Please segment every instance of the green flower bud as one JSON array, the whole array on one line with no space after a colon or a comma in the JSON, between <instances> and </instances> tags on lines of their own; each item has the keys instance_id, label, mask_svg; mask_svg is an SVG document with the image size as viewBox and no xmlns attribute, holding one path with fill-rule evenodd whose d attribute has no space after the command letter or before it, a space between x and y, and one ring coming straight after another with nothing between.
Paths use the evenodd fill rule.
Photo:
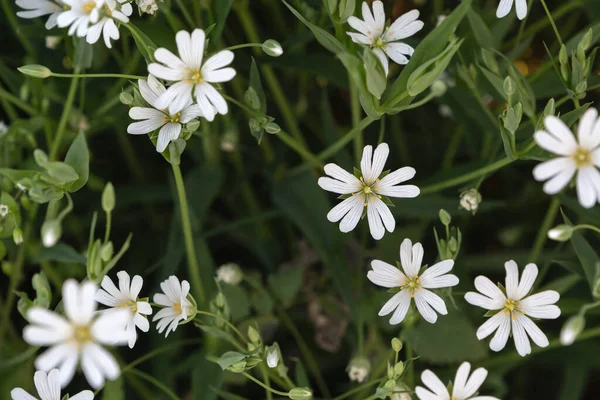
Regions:
<instances>
[{"instance_id":1,"label":"green flower bud","mask_svg":"<svg viewBox=\"0 0 600 400\"><path fill-rule=\"evenodd\" d=\"M247 335L251 342L255 344L259 344L261 341L261 337L259 333L254 327L250 326L249 325Z\"/></svg>"},{"instance_id":2,"label":"green flower bud","mask_svg":"<svg viewBox=\"0 0 600 400\"><path fill-rule=\"evenodd\" d=\"M116 198L115 194L114 187L110 181L105 186L102 195L101 202L103 210L107 213L111 213L115 208Z\"/></svg>"},{"instance_id":3,"label":"green flower bud","mask_svg":"<svg viewBox=\"0 0 600 400\"><path fill-rule=\"evenodd\" d=\"M293 389L289 391L288 396L290 399L295 400L307 400L312 398L312 391L308 388L302 388L298 387Z\"/></svg>"},{"instance_id":4,"label":"green flower bud","mask_svg":"<svg viewBox=\"0 0 600 400\"><path fill-rule=\"evenodd\" d=\"M123 92L119 95L119 99L122 104L126 105L130 105L133 101L133 97L130 93L124 92Z\"/></svg>"},{"instance_id":5,"label":"green flower bud","mask_svg":"<svg viewBox=\"0 0 600 400\"><path fill-rule=\"evenodd\" d=\"M556 241L563 242L570 240L574 230L572 226L564 224L561 224L549 230L547 234L549 238Z\"/></svg>"},{"instance_id":6,"label":"green flower bud","mask_svg":"<svg viewBox=\"0 0 600 400\"><path fill-rule=\"evenodd\" d=\"M42 78L42 79L50 77L52 75L52 71L48 68L42 65L35 64L31 64L16 68L23 74L37 78Z\"/></svg>"},{"instance_id":7,"label":"green flower bud","mask_svg":"<svg viewBox=\"0 0 600 400\"><path fill-rule=\"evenodd\" d=\"M401 361L397 362L394 367L394 372L397 377L402 375L402 374L404 371L404 363Z\"/></svg>"},{"instance_id":8,"label":"green flower bud","mask_svg":"<svg viewBox=\"0 0 600 400\"><path fill-rule=\"evenodd\" d=\"M444 95L446 93L448 86L444 81L440 80L436 80L431 86L430 89L432 94L436 97L440 97Z\"/></svg>"},{"instance_id":9,"label":"green flower bud","mask_svg":"<svg viewBox=\"0 0 600 400\"><path fill-rule=\"evenodd\" d=\"M12 274L14 267L12 262L8 261L3 261L1 267L2 271L5 275L10 277Z\"/></svg>"},{"instance_id":10,"label":"green flower bud","mask_svg":"<svg viewBox=\"0 0 600 400\"><path fill-rule=\"evenodd\" d=\"M283 53L283 49L280 43L275 40L271 39L267 39L262 45L262 50L268 55L274 57L278 57L282 55Z\"/></svg>"},{"instance_id":11,"label":"green flower bud","mask_svg":"<svg viewBox=\"0 0 600 400\"><path fill-rule=\"evenodd\" d=\"M13 230L13 240L16 245L20 245L23 241L23 233L21 229L21 228L18 227Z\"/></svg>"},{"instance_id":12,"label":"green flower bud","mask_svg":"<svg viewBox=\"0 0 600 400\"><path fill-rule=\"evenodd\" d=\"M403 346L403 344L401 340L397 338L393 338L391 342L392 347L395 352L399 352L402 350Z\"/></svg>"},{"instance_id":13,"label":"green flower bud","mask_svg":"<svg viewBox=\"0 0 600 400\"><path fill-rule=\"evenodd\" d=\"M102 246L100 250L100 258L104 263L108 263L112 257L114 251L112 242L109 241Z\"/></svg>"},{"instance_id":14,"label":"green flower bud","mask_svg":"<svg viewBox=\"0 0 600 400\"><path fill-rule=\"evenodd\" d=\"M185 125L185 129L190 132L194 132L197 131L200 125L200 121L196 119L193 120L189 122Z\"/></svg>"},{"instance_id":15,"label":"green flower bud","mask_svg":"<svg viewBox=\"0 0 600 400\"><path fill-rule=\"evenodd\" d=\"M445 210L444 209L440 209L439 214L439 218L443 225L448 226L450 225L451 221L451 215Z\"/></svg>"},{"instance_id":16,"label":"green flower bud","mask_svg":"<svg viewBox=\"0 0 600 400\"><path fill-rule=\"evenodd\" d=\"M511 96L515 93L516 89L515 84L513 80L510 76L507 76L504 81L503 84L503 89L505 93L507 96Z\"/></svg>"},{"instance_id":17,"label":"green flower bud","mask_svg":"<svg viewBox=\"0 0 600 400\"><path fill-rule=\"evenodd\" d=\"M245 371L246 367L246 361L242 360L243 361L239 361L228 367L227 370L228 370L235 373L241 373Z\"/></svg>"},{"instance_id":18,"label":"green flower bud","mask_svg":"<svg viewBox=\"0 0 600 400\"><path fill-rule=\"evenodd\" d=\"M281 130L281 129L279 125L273 122L269 122L265 127L265 131L270 134L275 134L280 132Z\"/></svg>"},{"instance_id":19,"label":"green flower bud","mask_svg":"<svg viewBox=\"0 0 600 400\"><path fill-rule=\"evenodd\" d=\"M566 46L563 44L560 49L559 54L559 61L561 65L568 65L568 58Z\"/></svg>"},{"instance_id":20,"label":"green flower bud","mask_svg":"<svg viewBox=\"0 0 600 400\"><path fill-rule=\"evenodd\" d=\"M42 240L44 247L49 248L54 246L58 241L62 235L62 227L60 221L55 219L50 220L46 220L43 224L41 228L41 234Z\"/></svg>"}]
</instances>

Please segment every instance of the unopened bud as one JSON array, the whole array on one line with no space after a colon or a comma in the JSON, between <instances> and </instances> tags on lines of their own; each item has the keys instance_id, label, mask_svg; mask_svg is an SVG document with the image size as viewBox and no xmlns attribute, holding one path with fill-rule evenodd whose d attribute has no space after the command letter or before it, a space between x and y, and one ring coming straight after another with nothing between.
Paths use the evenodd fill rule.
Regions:
<instances>
[{"instance_id":1,"label":"unopened bud","mask_svg":"<svg viewBox=\"0 0 600 400\"><path fill-rule=\"evenodd\" d=\"M513 80L510 76L507 76L504 81L503 83L503 87L504 93L508 96L512 96L515 92L515 84Z\"/></svg>"},{"instance_id":2,"label":"unopened bud","mask_svg":"<svg viewBox=\"0 0 600 400\"><path fill-rule=\"evenodd\" d=\"M114 187L110 181L105 186L102 193L101 202L103 210L107 213L111 213L115 207L116 202L116 198L115 194Z\"/></svg>"},{"instance_id":3,"label":"unopened bud","mask_svg":"<svg viewBox=\"0 0 600 400\"><path fill-rule=\"evenodd\" d=\"M43 224L41 228L41 234L43 245L47 248L53 247L57 243L60 238L62 234L62 228L61 224L59 220L54 219L52 220L46 220Z\"/></svg>"},{"instance_id":4,"label":"unopened bud","mask_svg":"<svg viewBox=\"0 0 600 400\"><path fill-rule=\"evenodd\" d=\"M232 263L228 263L221 266L217 269L217 278L216 276L217 281L223 282L227 284L235 286L239 284L243 280L243 275L241 269L238 264Z\"/></svg>"},{"instance_id":5,"label":"unopened bud","mask_svg":"<svg viewBox=\"0 0 600 400\"><path fill-rule=\"evenodd\" d=\"M8 206L4 204L0 204L0 217L5 218L7 214L8 216L9 208Z\"/></svg>"},{"instance_id":6,"label":"unopened bud","mask_svg":"<svg viewBox=\"0 0 600 400\"><path fill-rule=\"evenodd\" d=\"M404 363L401 361L397 362L394 367L394 372L397 377L402 375L402 374L404 371Z\"/></svg>"},{"instance_id":7,"label":"unopened bud","mask_svg":"<svg viewBox=\"0 0 600 400\"><path fill-rule=\"evenodd\" d=\"M392 347L395 352L399 352L402 350L403 346L403 345L402 341L397 338L393 338L391 342Z\"/></svg>"},{"instance_id":8,"label":"unopened bud","mask_svg":"<svg viewBox=\"0 0 600 400\"><path fill-rule=\"evenodd\" d=\"M553 228L548 231L548 237L553 240L563 242L570 240L574 230L572 226L564 224L562 224Z\"/></svg>"},{"instance_id":9,"label":"unopened bud","mask_svg":"<svg viewBox=\"0 0 600 400\"><path fill-rule=\"evenodd\" d=\"M448 226L450 225L451 221L451 215L445 210L444 209L440 209L439 214L439 218L443 225Z\"/></svg>"},{"instance_id":10,"label":"unopened bud","mask_svg":"<svg viewBox=\"0 0 600 400\"><path fill-rule=\"evenodd\" d=\"M281 130L281 129L279 125L273 122L269 122L265 127L265 131L270 134L275 134L280 132Z\"/></svg>"},{"instance_id":11,"label":"unopened bud","mask_svg":"<svg viewBox=\"0 0 600 400\"><path fill-rule=\"evenodd\" d=\"M582 332L585 326L585 320L583 316L579 315L575 315L568 319L561 329L560 336L560 342L563 346L567 346L572 344L575 340L578 335Z\"/></svg>"},{"instance_id":12,"label":"unopened bud","mask_svg":"<svg viewBox=\"0 0 600 400\"><path fill-rule=\"evenodd\" d=\"M255 327L250 326L248 328L248 337L252 343L256 344L260 343L261 339L259 332L254 328Z\"/></svg>"},{"instance_id":13,"label":"unopened bud","mask_svg":"<svg viewBox=\"0 0 600 400\"><path fill-rule=\"evenodd\" d=\"M27 65L17 68L23 74L37 78L42 78L42 79L50 77L52 75L52 71L48 68L42 65L34 64L30 64L32 65Z\"/></svg>"},{"instance_id":14,"label":"unopened bud","mask_svg":"<svg viewBox=\"0 0 600 400\"><path fill-rule=\"evenodd\" d=\"M362 383L370 372L370 362L366 357L360 356L352 358L346 369L350 380L355 381Z\"/></svg>"},{"instance_id":15,"label":"unopened bud","mask_svg":"<svg viewBox=\"0 0 600 400\"><path fill-rule=\"evenodd\" d=\"M307 400L312 398L312 391L308 388L302 388L298 387L293 389L289 391L288 396L290 399L295 400Z\"/></svg>"},{"instance_id":16,"label":"unopened bud","mask_svg":"<svg viewBox=\"0 0 600 400\"><path fill-rule=\"evenodd\" d=\"M460 207L468 211L471 211L474 216L482 200L482 197L478 190L474 188L468 190L461 193L460 198Z\"/></svg>"},{"instance_id":17,"label":"unopened bud","mask_svg":"<svg viewBox=\"0 0 600 400\"><path fill-rule=\"evenodd\" d=\"M432 94L436 97L440 97L444 95L446 93L448 86L444 81L440 80L437 80L432 84L430 89Z\"/></svg>"},{"instance_id":18,"label":"unopened bud","mask_svg":"<svg viewBox=\"0 0 600 400\"><path fill-rule=\"evenodd\" d=\"M279 355L278 351L276 347L272 347L267 351L266 360L267 364L269 368L275 368L278 366L279 362Z\"/></svg>"},{"instance_id":19,"label":"unopened bud","mask_svg":"<svg viewBox=\"0 0 600 400\"><path fill-rule=\"evenodd\" d=\"M13 230L13 240L16 245L20 245L23 241L23 233L21 229L21 228L18 227Z\"/></svg>"},{"instance_id":20,"label":"unopened bud","mask_svg":"<svg viewBox=\"0 0 600 400\"><path fill-rule=\"evenodd\" d=\"M282 55L283 53L283 49L280 43L275 40L271 39L267 39L262 45L262 50L268 55L274 57L278 57Z\"/></svg>"},{"instance_id":21,"label":"unopened bud","mask_svg":"<svg viewBox=\"0 0 600 400\"><path fill-rule=\"evenodd\" d=\"M119 99L122 104L129 105L133 102L133 97L130 93L126 92L121 92L120 96L119 94Z\"/></svg>"}]
</instances>

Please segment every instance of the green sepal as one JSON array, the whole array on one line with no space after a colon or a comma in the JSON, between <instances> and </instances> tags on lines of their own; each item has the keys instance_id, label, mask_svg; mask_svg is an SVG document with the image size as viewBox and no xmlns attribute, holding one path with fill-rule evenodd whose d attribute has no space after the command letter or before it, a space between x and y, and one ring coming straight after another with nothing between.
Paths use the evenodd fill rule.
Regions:
<instances>
[{"instance_id":1,"label":"green sepal","mask_svg":"<svg viewBox=\"0 0 600 400\"><path fill-rule=\"evenodd\" d=\"M344 200L345 199L352 197L352 194L343 194L339 196L336 198Z\"/></svg>"},{"instance_id":2,"label":"green sepal","mask_svg":"<svg viewBox=\"0 0 600 400\"><path fill-rule=\"evenodd\" d=\"M356 178L360 180L362 178L362 174L361 170L357 169L359 168L354 167L353 169L353 173Z\"/></svg>"},{"instance_id":3,"label":"green sepal","mask_svg":"<svg viewBox=\"0 0 600 400\"><path fill-rule=\"evenodd\" d=\"M386 196L382 196L381 199L384 203L385 204L390 207L395 207L394 203Z\"/></svg>"},{"instance_id":4,"label":"green sepal","mask_svg":"<svg viewBox=\"0 0 600 400\"><path fill-rule=\"evenodd\" d=\"M397 293L401 291L402 289L399 287L393 287L395 288L391 288L386 291L389 293Z\"/></svg>"},{"instance_id":5,"label":"green sepal","mask_svg":"<svg viewBox=\"0 0 600 400\"><path fill-rule=\"evenodd\" d=\"M501 312L502 311L494 310L491 310L487 311L484 315L484 317L491 317L495 315L499 312Z\"/></svg>"},{"instance_id":6,"label":"green sepal","mask_svg":"<svg viewBox=\"0 0 600 400\"><path fill-rule=\"evenodd\" d=\"M386 176L390 174L391 170L392 169L388 169L388 170L383 171L378 178L379 179L381 180L382 179Z\"/></svg>"}]
</instances>

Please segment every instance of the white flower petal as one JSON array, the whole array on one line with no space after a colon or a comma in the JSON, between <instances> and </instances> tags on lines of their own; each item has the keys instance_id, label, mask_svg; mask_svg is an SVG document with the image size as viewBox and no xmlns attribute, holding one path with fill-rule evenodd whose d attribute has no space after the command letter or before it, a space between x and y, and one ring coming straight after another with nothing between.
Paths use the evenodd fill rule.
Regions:
<instances>
[{"instance_id":1,"label":"white flower petal","mask_svg":"<svg viewBox=\"0 0 600 400\"><path fill-rule=\"evenodd\" d=\"M372 52L376 55L380 62L383 68L384 72L386 76L389 74L389 64L388 57L384 51L380 48L374 48Z\"/></svg>"},{"instance_id":2,"label":"white flower petal","mask_svg":"<svg viewBox=\"0 0 600 400\"><path fill-rule=\"evenodd\" d=\"M158 140L157 141L156 148L157 152L161 153L166 150L167 147L170 142L175 140L178 138L181 131L181 124L177 123L171 123L171 122L164 125L159 132Z\"/></svg>"},{"instance_id":3,"label":"white flower petal","mask_svg":"<svg viewBox=\"0 0 600 400\"><path fill-rule=\"evenodd\" d=\"M444 260L437 263L426 269L426 271L421 274L420 280L423 285L426 280L435 278L445 274L452 270L454 264L454 260L448 259L449 260Z\"/></svg>"},{"instance_id":4,"label":"white flower petal","mask_svg":"<svg viewBox=\"0 0 600 400\"><path fill-rule=\"evenodd\" d=\"M424 293L427 289L422 289L415 292L414 298L417 309L422 316L427 322L431 323L435 323L437 320L437 315L429 303L427 297ZM444 306L445 309L445 303Z\"/></svg>"},{"instance_id":5,"label":"white flower petal","mask_svg":"<svg viewBox=\"0 0 600 400\"><path fill-rule=\"evenodd\" d=\"M210 103L219 114L224 115L228 113L228 107L227 103L222 95L210 84L206 82L201 83L196 85L195 89L196 93L199 91L207 98ZM205 108L201 107L203 112Z\"/></svg>"},{"instance_id":6,"label":"white flower petal","mask_svg":"<svg viewBox=\"0 0 600 400\"><path fill-rule=\"evenodd\" d=\"M513 2L513 0L501 0L496 12L496 14L497 18L501 18L505 17L509 13L512 8Z\"/></svg>"},{"instance_id":7,"label":"white flower petal","mask_svg":"<svg viewBox=\"0 0 600 400\"><path fill-rule=\"evenodd\" d=\"M500 311L498 314L500 322L496 333L493 338L490 342L490 349L497 352L501 350L505 347L508 340L511 328L511 316ZM482 325L480 329L484 326ZM495 316L491 318L495 318Z\"/></svg>"},{"instance_id":8,"label":"white flower petal","mask_svg":"<svg viewBox=\"0 0 600 400\"><path fill-rule=\"evenodd\" d=\"M342 194L349 194L357 192L357 184L350 184L343 182L327 177L321 177L317 182L320 187L325 190L333 193Z\"/></svg>"},{"instance_id":9,"label":"white flower petal","mask_svg":"<svg viewBox=\"0 0 600 400\"><path fill-rule=\"evenodd\" d=\"M517 289L514 296L513 300L520 300L524 298L531 290L538 275L538 269L536 265L532 263L526 265L525 269L524 269Z\"/></svg>"},{"instance_id":10,"label":"white flower petal","mask_svg":"<svg viewBox=\"0 0 600 400\"><path fill-rule=\"evenodd\" d=\"M385 207L387 207L378 198L371 196L368 203L367 208L367 216L370 233L375 240L379 240L385 235L385 230L380 214L378 210L379 202ZM393 218L392 216L392 221L394 221Z\"/></svg>"},{"instance_id":11,"label":"white flower petal","mask_svg":"<svg viewBox=\"0 0 600 400\"><path fill-rule=\"evenodd\" d=\"M453 387L452 396L456 398L462 399L466 399L469 397L463 395L469 376L471 365L467 362L463 362L459 367L455 376L453 383Z\"/></svg>"},{"instance_id":12,"label":"white flower petal","mask_svg":"<svg viewBox=\"0 0 600 400\"><path fill-rule=\"evenodd\" d=\"M24 390L21 388L15 388L10 392L12 400L37 400L37 399L29 394Z\"/></svg>"},{"instance_id":13,"label":"white flower petal","mask_svg":"<svg viewBox=\"0 0 600 400\"><path fill-rule=\"evenodd\" d=\"M479 389L485 380L488 373L486 369L482 368L478 368L472 373L465 386L462 392L462 398L466 399L470 399Z\"/></svg>"},{"instance_id":14,"label":"white flower petal","mask_svg":"<svg viewBox=\"0 0 600 400\"><path fill-rule=\"evenodd\" d=\"M418 10L411 10L400 17L389 27L386 33L385 38L386 41L395 41L399 40L404 39L413 35L422 29L424 25L423 22L418 20L420 13Z\"/></svg>"},{"instance_id":15,"label":"white flower petal","mask_svg":"<svg viewBox=\"0 0 600 400\"><path fill-rule=\"evenodd\" d=\"M519 355L523 357L531 353L531 346L528 338L522 323L524 316L518 316L512 320L512 333L514 340L515 346Z\"/></svg>"},{"instance_id":16,"label":"white flower petal","mask_svg":"<svg viewBox=\"0 0 600 400\"><path fill-rule=\"evenodd\" d=\"M152 132L164 125L165 121L162 119L155 118L139 122L132 123L128 125L127 132L134 135L141 134L147 134Z\"/></svg>"},{"instance_id":17,"label":"white flower petal","mask_svg":"<svg viewBox=\"0 0 600 400\"><path fill-rule=\"evenodd\" d=\"M575 163L571 163L565 167L567 169L562 170L555 176L546 182L543 188L544 192L550 195L556 194L562 190L571 180L575 173L576 169Z\"/></svg>"},{"instance_id":18,"label":"white flower petal","mask_svg":"<svg viewBox=\"0 0 600 400\"><path fill-rule=\"evenodd\" d=\"M588 166L579 169L577 176L577 191L579 203L585 208L592 208L598 200L597 186L600 187L600 174L595 166Z\"/></svg>"},{"instance_id":19,"label":"white flower petal","mask_svg":"<svg viewBox=\"0 0 600 400\"><path fill-rule=\"evenodd\" d=\"M364 203L359 195L350 197L354 200L350 205L350 209L342 219L340 223L339 228L341 232L346 233L352 231L356 226L360 220L364 207Z\"/></svg>"},{"instance_id":20,"label":"white flower petal","mask_svg":"<svg viewBox=\"0 0 600 400\"><path fill-rule=\"evenodd\" d=\"M373 149L371 145L368 145L364 147L361 159L361 171L364 181L370 183L368 177L372 176L371 175L372 161Z\"/></svg>"},{"instance_id":21,"label":"white flower petal","mask_svg":"<svg viewBox=\"0 0 600 400\"><path fill-rule=\"evenodd\" d=\"M382 188L389 187L407 181L411 179L415 176L416 172L415 168L409 167L403 167L399 169L392 172L386 176L381 179L377 187Z\"/></svg>"},{"instance_id":22,"label":"white flower petal","mask_svg":"<svg viewBox=\"0 0 600 400\"><path fill-rule=\"evenodd\" d=\"M386 43L383 48L385 52L389 57L393 61L398 64L401 65L407 64L409 60L407 56L411 56L414 52L414 49L410 46L406 44L402 43Z\"/></svg>"},{"instance_id":23,"label":"white flower petal","mask_svg":"<svg viewBox=\"0 0 600 400\"><path fill-rule=\"evenodd\" d=\"M180 77L185 76L184 68L188 67L184 61L165 48L157 48L154 53L154 57L158 63L159 62L163 64L168 68L173 70L177 70ZM160 75L150 72L151 74L156 76L162 78ZM184 31L179 31L176 38L180 35L179 34ZM178 79L173 79L163 78L169 80L180 80Z\"/></svg>"},{"instance_id":24,"label":"white flower petal","mask_svg":"<svg viewBox=\"0 0 600 400\"><path fill-rule=\"evenodd\" d=\"M419 386L416 386L415 391L416 395L419 400L440 400L440 397L423 388Z\"/></svg>"},{"instance_id":25,"label":"white flower petal","mask_svg":"<svg viewBox=\"0 0 600 400\"><path fill-rule=\"evenodd\" d=\"M500 312L489 318L486 322L479 327L476 333L477 339L481 340L487 337L499 328L503 321L502 320L508 316Z\"/></svg>"},{"instance_id":26,"label":"white flower petal","mask_svg":"<svg viewBox=\"0 0 600 400\"><path fill-rule=\"evenodd\" d=\"M569 153L574 152L577 147L577 143L573 134L563 121L557 117L553 116L549 116L544 119L544 124L548 132L561 143L563 148L568 149Z\"/></svg>"},{"instance_id":27,"label":"white flower petal","mask_svg":"<svg viewBox=\"0 0 600 400\"><path fill-rule=\"evenodd\" d=\"M355 185L356 189L360 190L363 186L359 179L352 174L344 170L334 163L330 163L326 165L325 164L324 169L325 173L335 179L343 182L349 184Z\"/></svg>"},{"instance_id":28,"label":"white flower petal","mask_svg":"<svg viewBox=\"0 0 600 400\"><path fill-rule=\"evenodd\" d=\"M169 81L179 81L185 78L185 74L183 69L179 69L167 67L157 63L152 63L148 65L148 72L153 75L159 78ZM159 107L162 109L163 107Z\"/></svg>"},{"instance_id":29,"label":"white flower petal","mask_svg":"<svg viewBox=\"0 0 600 400\"><path fill-rule=\"evenodd\" d=\"M516 9L516 13L519 20L523 20L526 17L527 13L527 0L515 0Z\"/></svg>"},{"instance_id":30,"label":"white flower petal","mask_svg":"<svg viewBox=\"0 0 600 400\"><path fill-rule=\"evenodd\" d=\"M151 305L147 302L137 302L137 305L138 313L146 315L148 315L152 314L152 309Z\"/></svg>"},{"instance_id":31,"label":"white flower petal","mask_svg":"<svg viewBox=\"0 0 600 400\"><path fill-rule=\"evenodd\" d=\"M135 314L134 319L135 326L137 326L140 330L144 332L148 332L149 330L149 323L148 319L139 314Z\"/></svg>"},{"instance_id":32,"label":"white flower petal","mask_svg":"<svg viewBox=\"0 0 600 400\"><path fill-rule=\"evenodd\" d=\"M475 292L469 292L465 294L465 300L469 303L476 306L489 310L499 310L504 308L505 300L497 298L493 299Z\"/></svg>"},{"instance_id":33,"label":"white flower petal","mask_svg":"<svg viewBox=\"0 0 600 400\"><path fill-rule=\"evenodd\" d=\"M353 42L360 44L369 45L371 45L373 41L374 40L370 39L366 36L364 34L351 32L346 32L351 38Z\"/></svg>"},{"instance_id":34,"label":"white flower petal","mask_svg":"<svg viewBox=\"0 0 600 400\"><path fill-rule=\"evenodd\" d=\"M527 297L520 302L521 307L524 308L542 306L551 305L556 303L560 298L560 294L553 290L547 290Z\"/></svg>"},{"instance_id":35,"label":"white flower petal","mask_svg":"<svg viewBox=\"0 0 600 400\"><path fill-rule=\"evenodd\" d=\"M351 209L356 208L360 208L361 212L364 205L363 206L362 196L355 195L345 199L329 211L327 215L327 219L331 222L337 222L341 220Z\"/></svg>"},{"instance_id":36,"label":"white flower petal","mask_svg":"<svg viewBox=\"0 0 600 400\"><path fill-rule=\"evenodd\" d=\"M407 313L410 306L411 300L410 293L409 295L408 291L403 290L397 294L398 296L398 301L396 309L389 321L390 325L395 325L401 323L405 317Z\"/></svg>"},{"instance_id":37,"label":"white flower petal","mask_svg":"<svg viewBox=\"0 0 600 400\"><path fill-rule=\"evenodd\" d=\"M517 300L519 281L519 273L517 264L514 260L510 260L505 263L506 275L505 284L506 293L508 298L513 300Z\"/></svg>"},{"instance_id":38,"label":"white flower petal","mask_svg":"<svg viewBox=\"0 0 600 400\"><path fill-rule=\"evenodd\" d=\"M438 396L445 398L449 398L450 396L446 387L442 382L432 371L428 370L424 370L421 376L421 379L425 386Z\"/></svg>"},{"instance_id":39,"label":"white flower petal","mask_svg":"<svg viewBox=\"0 0 600 400\"><path fill-rule=\"evenodd\" d=\"M575 170L575 163L571 158L567 157L558 157L553 159L543 162L539 164L534 167L533 172L534 178L538 181L544 181L557 175L563 171L568 170Z\"/></svg>"},{"instance_id":40,"label":"white flower petal","mask_svg":"<svg viewBox=\"0 0 600 400\"><path fill-rule=\"evenodd\" d=\"M93 392L89 390L85 390L76 395L70 397L69 400L93 400L94 398L94 394Z\"/></svg>"},{"instance_id":41,"label":"white flower petal","mask_svg":"<svg viewBox=\"0 0 600 400\"><path fill-rule=\"evenodd\" d=\"M598 111L594 108L590 108L582 115L578 128L578 136L579 144L585 149L591 150L597 147L600 143L600 124L598 124Z\"/></svg>"},{"instance_id":42,"label":"white flower petal","mask_svg":"<svg viewBox=\"0 0 600 400\"><path fill-rule=\"evenodd\" d=\"M405 275L396 267L379 260L373 260L371 263L372 270L367 273L368 279L375 284L387 288L400 287L403 283L405 279Z\"/></svg>"},{"instance_id":43,"label":"white flower petal","mask_svg":"<svg viewBox=\"0 0 600 400\"><path fill-rule=\"evenodd\" d=\"M147 103L156 108L156 102L159 96L167 90L154 76L150 74L146 80L138 80L138 85L142 96Z\"/></svg>"},{"instance_id":44,"label":"white flower petal","mask_svg":"<svg viewBox=\"0 0 600 400\"><path fill-rule=\"evenodd\" d=\"M369 26L363 21L356 17L352 16L350 16L347 21L348 24L354 29L366 36L370 38L372 38L372 28Z\"/></svg>"},{"instance_id":45,"label":"white flower petal","mask_svg":"<svg viewBox=\"0 0 600 400\"><path fill-rule=\"evenodd\" d=\"M385 316L389 314L393 311L397 309L406 296L405 291L400 291L392 296L383 306L378 313L379 316ZM409 298L410 300L410 295Z\"/></svg>"},{"instance_id":46,"label":"white flower petal","mask_svg":"<svg viewBox=\"0 0 600 400\"><path fill-rule=\"evenodd\" d=\"M382 143L377 146L374 152L373 157L372 164L368 170L368 174L363 171L363 179L368 183L372 183L380 176L383 171L384 166L389 154L389 147L386 143Z\"/></svg>"},{"instance_id":47,"label":"white flower petal","mask_svg":"<svg viewBox=\"0 0 600 400\"><path fill-rule=\"evenodd\" d=\"M418 306L418 302L417 297L421 298L431 306L437 312L442 315L447 315L448 313L444 300L436 294L426 289L423 288L418 290L415 294L415 298Z\"/></svg>"},{"instance_id":48,"label":"white flower petal","mask_svg":"<svg viewBox=\"0 0 600 400\"><path fill-rule=\"evenodd\" d=\"M522 315L517 318L529 336L537 346L542 347L546 347L550 344L546 336L532 320L526 316Z\"/></svg>"}]
</instances>

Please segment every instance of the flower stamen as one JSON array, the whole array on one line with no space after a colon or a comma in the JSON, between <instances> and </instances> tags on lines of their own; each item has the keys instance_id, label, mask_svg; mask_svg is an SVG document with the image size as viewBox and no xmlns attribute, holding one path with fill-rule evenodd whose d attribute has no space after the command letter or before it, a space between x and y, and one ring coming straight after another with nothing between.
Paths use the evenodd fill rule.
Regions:
<instances>
[{"instance_id":1,"label":"flower stamen","mask_svg":"<svg viewBox=\"0 0 600 400\"><path fill-rule=\"evenodd\" d=\"M96 2L92 1L89 1L81 7L84 12L89 15L96 6Z\"/></svg>"},{"instance_id":2,"label":"flower stamen","mask_svg":"<svg viewBox=\"0 0 600 400\"><path fill-rule=\"evenodd\" d=\"M570 156L574 161L575 162L577 167L580 168L592 165L592 161L591 152L581 147L578 147L576 151Z\"/></svg>"},{"instance_id":3,"label":"flower stamen","mask_svg":"<svg viewBox=\"0 0 600 400\"><path fill-rule=\"evenodd\" d=\"M413 276L415 277L405 277L403 285L401 287L402 290L408 290L411 296L411 298L414 298L415 292L419 290L422 287L420 283L418 275Z\"/></svg>"}]
</instances>

